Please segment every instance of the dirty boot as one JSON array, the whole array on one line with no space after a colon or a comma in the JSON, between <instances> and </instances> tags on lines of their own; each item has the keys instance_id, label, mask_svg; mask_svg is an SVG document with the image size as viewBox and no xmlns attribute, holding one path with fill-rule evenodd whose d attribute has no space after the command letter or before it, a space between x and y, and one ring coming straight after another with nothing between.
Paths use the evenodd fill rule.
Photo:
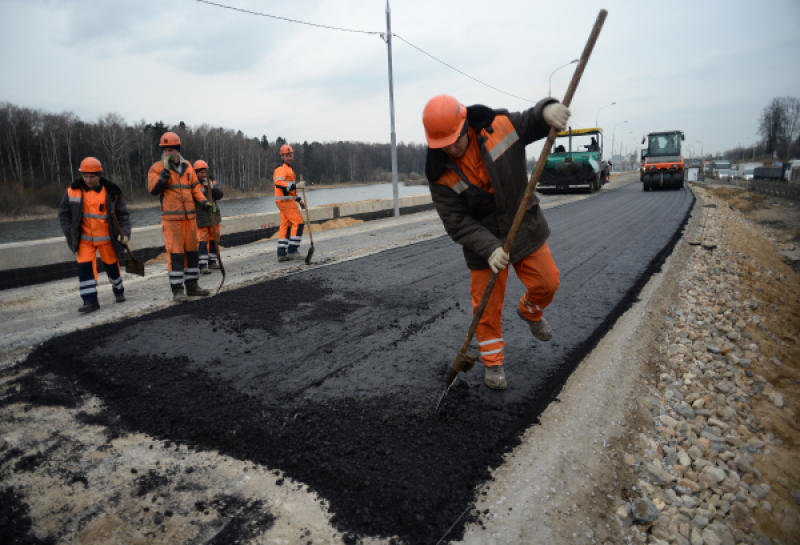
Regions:
<instances>
[{"instance_id":1,"label":"dirty boot","mask_svg":"<svg viewBox=\"0 0 800 545\"><path fill-rule=\"evenodd\" d=\"M212 272L209 265L200 265L199 270L200 268L200 273L205 275L209 274L213 273Z\"/></svg>"},{"instance_id":2,"label":"dirty boot","mask_svg":"<svg viewBox=\"0 0 800 545\"><path fill-rule=\"evenodd\" d=\"M528 320L517 310L518 315L527 323L533 336L542 341L548 341L552 339L553 331L547 320L543 317L538 321L534 322Z\"/></svg>"},{"instance_id":3,"label":"dirty boot","mask_svg":"<svg viewBox=\"0 0 800 545\"><path fill-rule=\"evenodd\" d=\"M172 286L173 301L178 302L184 302L189 301L189 297L184 293L183 285Z\"/></svg>"},{"instance_id":4,"label":"dirty boot","mask_svg":"<svg viewBox=\"0 0 800 545\"><path fill-rule=\"evenodd\" d=\"M282 255L278 256L278 261L281 262L285 262L290 260L291 258L287 255Z\"/></svg>"},{"instance_id":5,"label":"dirty boot","mask_svg":"<svg viewBox=\"0 0 800 545\"><path fill-rule=\"evenodd\" d=\"M192 280L186 280L185 283L186 291L186 295L192 297L204 297L210 295L210 291L199 287L198 280L194 279Z\"/></svg>"},{"instance_id":6,"label":"dirty boot","mask_svg":"<svg viewBox=\"0 0 800 545\"><path fill-rule=\"evenodd\" d=\"M117 303L121 303L126 301L126 298L123 291L119 293L114 293L115 301Z\"/></svg>"},{"instance_id":7,"label":"dirty boot","mask_svg":"<svg viewBox=\"0 0 800 545\"><path fill-rule=\"evenodd\" d=\"M96 302L85 302L78 310L80 313L85 314L93 312L99 309L99 303L95 301Z\"/></svg>"},{"instance_id":8,"label":"dirty boot","mask_svg":"<svg viewBox=\"0 0 800 545\"><path fill-rule=\"evenodd\" d=\"M496 366L485 366L484 379L485 383L489 388L499 390L506 389L507 383L504 373L504 369L503 365L498 365Z\"/></svg>"}]
</instances>

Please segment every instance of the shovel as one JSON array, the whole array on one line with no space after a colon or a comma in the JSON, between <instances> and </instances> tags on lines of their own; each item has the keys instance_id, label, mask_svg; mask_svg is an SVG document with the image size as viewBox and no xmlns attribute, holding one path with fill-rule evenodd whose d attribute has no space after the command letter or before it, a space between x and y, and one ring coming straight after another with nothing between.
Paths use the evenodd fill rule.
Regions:
<instances>
[{"instance_id":1,"label":"shovel","mask_svg":"<svg viewBox=\"0 0 800 545\"><path fill-rule=\"evenodd\" d=\"M493 273L488 282L478 306L475 310L472 322L459 351L454 360L448 373L444 390L439 398L436 407L437 412L459 372L466 371L472 368L478 357L467 354L472 338L498 278L498 273ZM533 172L515 216L503 247L506 253L510 251L515 237L542 173L551 148L552 148L558 131L551 127ZM569 107L572 99L607 15L607 11L601 8L569 85L562 104Z\"/></svg>"},{"instance_id":2,"label":"shovel","mask_svg":"<svg viewBox=\"0 0 800 545\"><path fill-rule=\"evenodd\" d=\"M311 226L309 211L308 206L308 202L306 196L305 188L303 186L302 190L303 198L303 203L305 211L306 217L306 222L308 226L308 230L310 242L310 246L309 250L305 259L305 264L310 265L314 250L313 236Z\"/></svg>"},{"instance_id":3,"label":"shovel","mask_svg":"<svg viewBox=\"0 0 800 545\"><path fill-rule=\"evenodd\" d=\"M119 241L127 252L129 258L125 265L126 272L141 276L145 276L144 263L137 260L127 243ZM111 212L110 215L118 233L119 233L120 237L124 236L120 225L115 213Z\"/></svg>"}]
</instances>

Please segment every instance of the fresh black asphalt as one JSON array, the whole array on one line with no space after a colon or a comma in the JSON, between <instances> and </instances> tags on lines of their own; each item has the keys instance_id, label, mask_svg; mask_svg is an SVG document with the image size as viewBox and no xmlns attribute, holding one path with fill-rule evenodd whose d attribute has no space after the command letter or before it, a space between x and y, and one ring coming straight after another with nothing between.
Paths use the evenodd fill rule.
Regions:
<instances>
[{"instance_id":1,"label":"fresh black asphalt","mask_svg":"<svg viewBox=\"0 0 800 545\"><path fill-rule=\"evenodd\" d=\"M689 190L645 192L636 183L544 211L553 232L548 242L561 273L561 287L545 314L556 334L549 344L536 341L514 311L523 286L510 273L503 319L509 389L501 393L485 388L479 364L455 383L438 414L433 411L448 368L464 338L471 316L468 273L459 248L447 236L229 291L207 299L52 339L33 352L26 362L42 375L52 372L61 379L42 381L33 376L17 399L43 403L73 404L81 390L102 397L109 409L104 422L119 432L134 430L263 464L307 485L328 502L336 526L354 543L362 536L398 536L404 543L434 543L459 519L448 540L463 535L465 509L475 500L476 490L557 394L570 373L632 301L678 240L695 198Z\"/></svg>"}]
</instances>

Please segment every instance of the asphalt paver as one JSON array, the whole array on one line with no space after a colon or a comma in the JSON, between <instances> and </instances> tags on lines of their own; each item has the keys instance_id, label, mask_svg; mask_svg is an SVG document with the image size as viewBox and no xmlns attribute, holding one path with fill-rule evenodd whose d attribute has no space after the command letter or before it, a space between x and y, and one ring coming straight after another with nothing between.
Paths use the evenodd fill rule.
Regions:
<instances>
[{"instance_id":1,"label":"asphalt paver","mask_svg":"<svg viewBox=\"0 0 800 545\"><path fill-rule=\"evenodd\" d=\"M476 490L556 395L574 368L627 307L679 238L694 200L691 191L642 192L637 183L545 211L553 233L548 241L561 275L561 287L545 314L556 334L549 344L536 341L514 311L523 287L511 272L503 311L508 389L500 393L484 387L480 365L456 381L438 413L433 411L448 369L470 322L469 277L459 247L446 236L220 293L212 302L201 300L50 339L32 353L24 364L36 369L18 396L32 402L75 405L84 391L102 397L107 409L99 419L112 430L133 430L263 464L309 486L328 502L335 524L353 543L361 536L396 536L406 543L434 543L457 521L447 538L458 539L469 517L461 516L474 501Z\"/></svg>"}]
</instances>

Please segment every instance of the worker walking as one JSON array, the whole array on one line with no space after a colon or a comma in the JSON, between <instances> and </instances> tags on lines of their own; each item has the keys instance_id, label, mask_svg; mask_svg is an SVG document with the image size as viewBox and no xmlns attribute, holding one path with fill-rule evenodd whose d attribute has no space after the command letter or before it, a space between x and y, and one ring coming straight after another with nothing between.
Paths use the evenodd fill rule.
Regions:
<instances>
[{"instance_id":1,"label":"worker walking","mask_svg":"<svg viewBox=\"0 0 800 545\"><path fill-rule=\"evenodd\" d=\"M131 227L128 209L120 188L102 176L102 163L96 157L85 157L79 165L80 176L67 189L59 205L59 220L68 245L77 255L79 286L79 292L84 304L77 310L82 313L88 313L99 309L96 258L99 253L112 288L117 303L126 301L118 257L122 257L123 245L131 235ZM110 216L114 213L123 232L118 231Z\"/></svg>"},{"instance_id":2,"label":"worker walking","mask_svg":"<svg viewBox=\"0 0 800 545\"><path fill-rule=\"evenodd\" d=\"M279 230L277 250L278 261L286 261L301 257L299 251L304 225L303 218L299 207L305 208L305 204L297 194L297 189L305 188L305 182L296 180L295 173L291 166L293 161L293 149L289 144L283 144L280 149L280 156L283 162L280 166L276 168L273 175L275 200L280 213L281 220Z\"/></svg>"},{"instance_id":3,"label":"worker walking","mask_svg":"<svg viewBox=\"0 0 800 545\"><path fill-rule=\"evenodd\" d=\"M179 136L173 132L166 132L160 137L159 144L162 150L162 159L151 166L148 173L148 189L152 195L159 196L161 203L161 220L168 260L169 279L174 301L183 301L192 296L207 296L210 292L199 287L199 259L195 201L203 208L211 208L211 204L206 198L192 166L180 154L181 144Z\"/></svg>"},{"instance_id":4,"label":"worker walking","mask_svg":"<svg viewBox=\"0 0 800 545\"><path fill-rule=\"evenodd\" d=\"M547 136L550 126L563 131L570 114L569 109L552 98L544 99L531 109L514 113L481 105L466 107L452 96L440 95L429 100L423 111L423 121L428 145L426 172L433 201L446 230L452 239L462 245L466 263L471 272L471 295L474 312L493 273L500 273L476 330L481 360L484 364L484 381L491 389L505 389L507 385L504 370L504 342L501 323L509 261L526 288L517 305L517 313L528 325L534 337L542 341L549 341L554 333L542 313L552 300L559 284L559 273L546 242L550 230L536 198L528 208L508 254L504 251L503 245L527 186L525 145Z\"/></svg>"},{"instance_id":5,"label":"worker walking","mask_svg":"<svg viewBox=\"0 0 800 545\"><path fill-rule=\"evenodd\" d=\"M208 192L207 185L211 187L214 208L210 209L201 206L197 211L196 217L199 248L199 267L201 274L210 274L212 269L219 269L217 255L219 251L215 242L220 237L221 223L221 214L218 202L224 195L222 190L218 186L216 180L210 179L208 164L201 159L194 162L193 167L200 183L204 195L208 200Z\"/></svg>"}]
</instances>

